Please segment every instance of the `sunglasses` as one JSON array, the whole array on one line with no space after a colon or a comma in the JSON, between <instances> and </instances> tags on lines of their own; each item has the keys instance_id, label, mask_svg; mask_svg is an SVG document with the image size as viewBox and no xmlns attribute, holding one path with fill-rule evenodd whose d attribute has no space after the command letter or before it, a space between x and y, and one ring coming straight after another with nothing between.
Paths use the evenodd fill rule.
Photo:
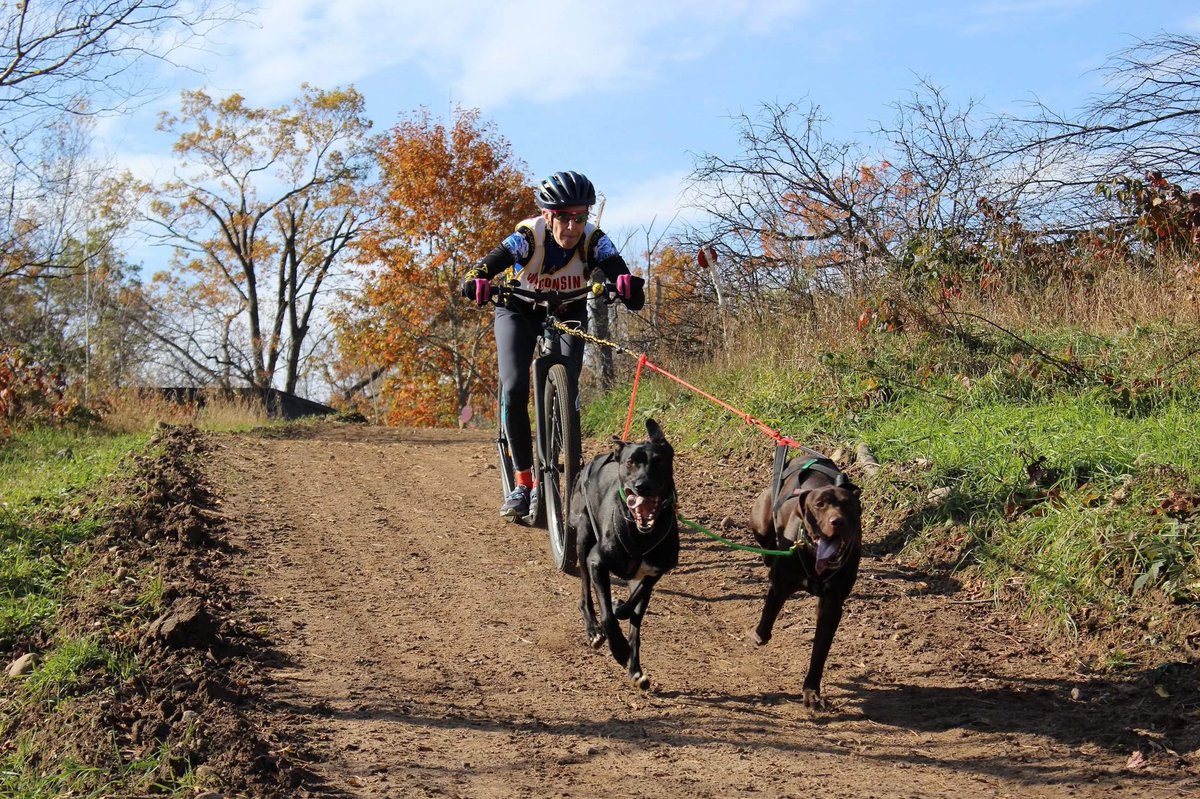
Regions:
<instances>
[{"instance_id":1,"label":"sunglasses","mask_svg":"<svg viewBox=\"0 0 1200 799\"><path fill-rule=\"evenodd\" d=\"M554 210L551 213L553 217L566 225L572 222L583 225L587 222L589 215L589 211L577 212L570 212Z\"/></svg>"}]
</instances>

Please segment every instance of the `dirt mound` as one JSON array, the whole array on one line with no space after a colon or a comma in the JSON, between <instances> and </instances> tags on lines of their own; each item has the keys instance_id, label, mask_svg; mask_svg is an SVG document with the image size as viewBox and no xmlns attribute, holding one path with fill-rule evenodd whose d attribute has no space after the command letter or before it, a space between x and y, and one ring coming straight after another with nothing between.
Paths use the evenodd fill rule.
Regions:
<instances>
[{"instance_id":1,"label":"dirt mound","mask_svg":"<svg viewBox=\"0 0 1200 799\"><path fill-rule=\"evenodd\" d=\"M246 712L260 688L261 663L271 650L227 593L222 574L239 556L225 543L225 525L204 478L201 460L211 455L209 442L195 428L161 426L146 455L136 455L125 492L133 500L116 511L107 531L97 542L96 555L70 585L71 601L64 606L57 623L61 638L92 641L96 654L80 669L78 681L52 696L25 698L23 710L9 717L9 745L33 733L32 767L75 761L103 772L128 774L130 790L169 790L186 782L246 796L280 796L302 781L303 772L261 721L252 722Z\"/></svg>"}]
</instances>

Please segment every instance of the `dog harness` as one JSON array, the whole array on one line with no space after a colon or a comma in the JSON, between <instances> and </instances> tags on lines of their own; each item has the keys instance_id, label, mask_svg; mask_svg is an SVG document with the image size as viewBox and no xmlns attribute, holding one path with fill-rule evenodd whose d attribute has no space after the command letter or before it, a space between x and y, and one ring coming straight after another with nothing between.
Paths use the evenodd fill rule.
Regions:
<instances>
[{"instance_id":1,"label":"dog harness","mask_svg":"<svg viewBox=\"0 0 1200 799\"><path fill-rule=\"evenodd\" d=\"M849 478L837 468L835 463L829 458L813 458L802 464L794 473L791 466L778 478L772 487L775 500L772 506L772 514L777 513L784 503L798 494L800 488L787 495L780 494L780 489L784 480L794 474L798 475L798 482L802 480L804 474L808 472L818 472L831 478L834 482L834 487L842 487L850 484Z\"/></svg>"},{"instance_id":2,"label":"dog harness","mask_svg":"<svg viewBox=\"0 0 1200 799\"><path fill-rule=\"evenodd\" d=\"M788 494L782 494L780 490L785 479L795 474L800 483L807 472L819 472L834 480L834 487L844 487L852 484L848 477L838 469L835 463L829 457L812 458L801 464L797 462L782 470L777 480L773 481L772 490L775 496L772 508L772 515L778 513L783 504L798 495L802 489L798 488ZM799 561L804 572L809 593L818 596L823 594L825 581L841 570L845 563L844 558L834 569L823 575L818 575L809 569L806 561ZM815 555L816 549L807 532L803 537L803 548ZM793 557L797 556L802 542L798 541L792 546Z\"/></svg>"}]
</instances>

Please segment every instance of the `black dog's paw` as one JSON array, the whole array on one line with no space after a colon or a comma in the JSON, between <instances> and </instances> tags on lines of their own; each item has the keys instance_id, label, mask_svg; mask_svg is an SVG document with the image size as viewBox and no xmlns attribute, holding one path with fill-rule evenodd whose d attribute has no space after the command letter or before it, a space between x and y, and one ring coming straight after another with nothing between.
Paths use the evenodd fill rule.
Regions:
<instances>
[{"instance_id":1,"label":"black dog's paw","mask_svg":"<svg viewBox=\"0 0 1200 799\"><path fill-rule=\"evenodd\" d=\"M588 644L594 649L598 649L602 646L606 639L605 635L601 632L597 631L588 635Z\"/></svg>"},{"instance_id":2,"label":"black dog's paw","mask_svg":"<svg viewBox=\"0 0 1200 799\"><path fill-rule=\"evenodd\" d=\"M609 644L610 650L615 660L623 665L627 664L630 656L631 650L627 640L622 634L619 633L615 636L609 636Z\"/></svg>"},{"instance_id":3,"label":"black dog's paw","mask_svg":"<svg viewBox=\"0 0 1200 799\"><path fill-rule=\"evenodd\" d=\"M817 710L831 710L833 705L823 698L819 691L811 688L805 687L803 690L803 703L806 708Z\"/></svg>"},{"instance_id":4,"label":"black dog's paw","mask_svg":"<svg viewBox=\"0 0 1200 799\"><path fill-rule=\"evenodd\" d=\"M771 639L771 633L763 634L756 629L752 634L753 639L756 645L763 646L767 644Z\"/></svg>"},{"instance_id":5,"label":"black dog's paw","mask_svg":"<svg viewBox=\"0 0 1200 799\"><path fill-rule=\"evenodd\" d=\"M651 684L649 679L645 674L640 671L630 674L631 682L638 688L642 690L649 690Z\"/></svg>"}]
</instances>

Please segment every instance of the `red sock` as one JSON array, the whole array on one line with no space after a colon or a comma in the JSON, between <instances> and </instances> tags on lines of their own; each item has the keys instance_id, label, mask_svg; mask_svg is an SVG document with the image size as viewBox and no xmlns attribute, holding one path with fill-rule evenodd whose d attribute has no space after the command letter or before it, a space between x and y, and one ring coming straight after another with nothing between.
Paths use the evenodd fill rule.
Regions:
<instances>
[{"instance_id":1,"label":"red sock","mask_svg":"<svg viewBox=\"0 0 1200 799\"><path fill-rule=\"evenodd\" d=\"M515 479L518 486L524 486L531 489L534 487L534 483L531 469L516 471Z\"/></svg>"}]
</instances>

